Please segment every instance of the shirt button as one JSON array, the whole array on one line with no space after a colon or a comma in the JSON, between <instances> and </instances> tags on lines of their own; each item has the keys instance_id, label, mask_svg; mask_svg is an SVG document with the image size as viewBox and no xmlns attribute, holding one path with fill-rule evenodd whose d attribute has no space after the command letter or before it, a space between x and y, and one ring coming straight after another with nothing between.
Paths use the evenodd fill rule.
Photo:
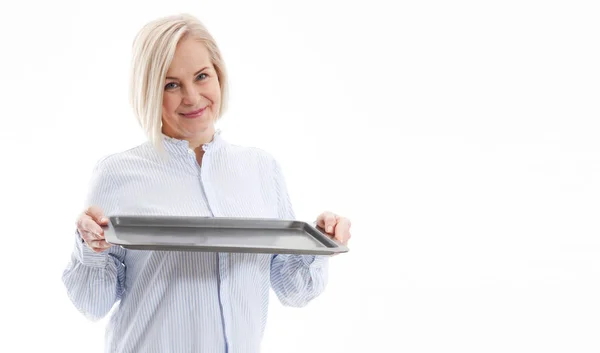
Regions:
<instances>
[{"instance_id":1,"label":"shirt button","mask_svg":"<svg viewBox=\"0 0 600 353\"><path fill-rule=\"evenodd\" d=\"M188 149L188 153L191 154L195 153L194 152L192 149Z\"/></svg>"},{"instance_id":2,"label":"shirt button","mask_svg":"<svg viewBox=\"0 0 600 353\"><path fill-rule=\"evenodd\" d=\"M207 151L208 150L208 146L204 145L202 147L203 151Z\"/></svg>"}]
</instances>

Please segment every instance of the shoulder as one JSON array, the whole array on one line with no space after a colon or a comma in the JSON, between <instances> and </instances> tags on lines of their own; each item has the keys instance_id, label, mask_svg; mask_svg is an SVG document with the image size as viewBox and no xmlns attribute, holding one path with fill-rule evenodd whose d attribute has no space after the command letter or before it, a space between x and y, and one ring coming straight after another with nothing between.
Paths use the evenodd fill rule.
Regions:
<instances>
[{"instance_id":1,"label":"shoulder","mask_svg":"<svg viewBox=\"0 0 600 353\"><path fill-rule=\"evenodd\" d=\"M123 175L130 173L129 166L132 160L134 160L140 153L142 146L138 146L129 150L104 156L97 160L94 166L90 177L86 201L86 207L90 205L95 205L101 208L108 214L115 211L117 207L120 192L124 182Z\"/></svg>"},{"instance_id":2,"label":"shoulder","mask_svg":"<svg viewBox=\"0 0 600 353\"><path fill-rule=\"evenodd\" d=\"M124 151L105 155L98 160L94 168L94 173L108 177L117 173L125 170L143 160L147 160L155 154L156 154L148 143L144 143Z\"/></svg>"}]
</instances>

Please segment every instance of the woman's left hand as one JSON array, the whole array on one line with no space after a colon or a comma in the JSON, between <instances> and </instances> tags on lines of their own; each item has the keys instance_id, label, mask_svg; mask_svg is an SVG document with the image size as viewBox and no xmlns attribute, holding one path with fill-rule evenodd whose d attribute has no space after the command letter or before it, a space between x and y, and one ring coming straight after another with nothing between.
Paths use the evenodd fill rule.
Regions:
<instances>
[{"instance_id":1,"label":"woman's left hand","mask_svg":"<svg viewBox=\"0 0 600 353\"><path fill-rule=\"evenodd\" d=\"M351 223L349 219L340 216L330 212L325 212L318 216L316 225L324 229L326 233L332 236L342 244L346 245L351 237L350 231Z\"/></svg>"}]
</instances>

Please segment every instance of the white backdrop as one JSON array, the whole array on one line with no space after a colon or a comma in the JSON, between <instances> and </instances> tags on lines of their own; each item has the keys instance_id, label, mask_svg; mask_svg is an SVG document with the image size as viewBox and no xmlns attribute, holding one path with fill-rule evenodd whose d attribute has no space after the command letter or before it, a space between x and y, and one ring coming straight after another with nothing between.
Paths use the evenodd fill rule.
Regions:
<instances>
[{"instance_id":1,"label":"white backdrop","mask_svg":"<svg viewBox=\"0 0 600 353\"><path fill-rule=\"evenodd\" d=\"M130 45L136 32L146 21L168 14L187 11L199 17L216 37L229 68L232 91L230 110L219 127L230 142L261 147L273 153L282 163L299 219L310 221L325 209L345 215L354 222L350 253L333 258L328 291L304 309L286 309L273 299L263 352L600 352L600 244L598 216L600 209L600 49L600 12L593 1L314 1L38 1L1 3L0 8L0 119L2 250L1 331L0 352L30 352L56 349L62 352L102 352L105 321L90 323L73 308L59 279L72 251L74 222L82 205L92 167L100 157L135 146L144 138L127 104Z\"/></svg>"}]
</instances>

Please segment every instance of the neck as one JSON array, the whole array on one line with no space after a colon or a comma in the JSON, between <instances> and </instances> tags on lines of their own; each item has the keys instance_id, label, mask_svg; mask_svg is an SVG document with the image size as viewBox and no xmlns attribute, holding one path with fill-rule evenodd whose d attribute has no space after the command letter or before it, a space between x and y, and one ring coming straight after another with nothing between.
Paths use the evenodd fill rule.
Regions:
<instances>
[{"instance_id":1,"label":"neck","mask_svg":"<svg viewBox=\"0 0 600 353\"><path fill-rule=\"evenodd\" d=\"M181 140L186 140L189 144L189 148L197 152L202 152L201 146L210 142L213 140L215 133L215 127L211 126L204 131L194 136L184 137L170 134L163 130L163 134Z\"/></svg>"},{"instance_id":2,"label":"neck","mask_svg":"<svg viewBox=\"0 0 600 353\"><path fill-rule=\"evenodd\" d=\"M201 136L196 136L193 138L186 138L186 139L189 143L189 148L195 150L195 151L202 150L200 147L203 145L208 143L212 141L214 136L214 129L211 129L210 133L208 130L204 132Z\"/></svg>"}]
</instances>

